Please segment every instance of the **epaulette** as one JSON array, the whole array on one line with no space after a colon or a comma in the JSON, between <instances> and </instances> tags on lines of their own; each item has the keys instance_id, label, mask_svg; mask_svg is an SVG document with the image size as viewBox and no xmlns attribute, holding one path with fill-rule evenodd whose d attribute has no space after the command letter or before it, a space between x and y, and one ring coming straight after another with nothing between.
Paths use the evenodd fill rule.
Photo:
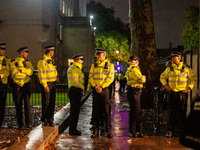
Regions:
<instances>
[{"instance_id":1,"label":"epaulette","mask_svg":"<svg viewBox=\"0 0 200 150\"><path fill-rule=\"evenodd\" d=\"M189 65L184 64L186 67L191 68Z\"/></svg>"}]
</instances>

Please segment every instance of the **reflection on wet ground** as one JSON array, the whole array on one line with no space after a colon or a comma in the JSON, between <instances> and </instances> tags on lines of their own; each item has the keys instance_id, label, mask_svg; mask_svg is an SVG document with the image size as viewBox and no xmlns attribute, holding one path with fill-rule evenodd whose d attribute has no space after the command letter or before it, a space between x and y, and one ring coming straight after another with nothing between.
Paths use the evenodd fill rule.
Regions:
<instances>
[{"instance_id":1,"label":"reflection on wet ground","mask_svg":"<svg viewBox=\"0 0 200 150\"><path fill-rule=\"evenodd\" d=\"M101 135L98 137L93 139L90 137L93 132L89 129L93 126L90 125L92 109L92 94L88 99L81 108L81 112L79 117L78 130L82 131L82 136L72 136L68 135L68 128L63 132L55 143L54 148L58 150L69 149L83 149L81 150L90 149L96 149L123 150L121 149L128 150L148 150L146 149L158 150L165 149L184 150L189 149L182 146L179 142L179 137L174 137L169 139L165 137L166 121L165 119L161 120L161 127L159 132L156 132L154 122L152 117L153 115L153 110L149 109L143 110L144 127L145 129L143 138L133 138L129 137L128 126L128 119L129 105L127 101L125 93L120 94L116 92L113 97L111 106L112 110L111 112L112 122L112 130L113 138L106 138L104 128L101 129ZM163 111L163 116L165 116Z\"/></svg>"}]
</instances>

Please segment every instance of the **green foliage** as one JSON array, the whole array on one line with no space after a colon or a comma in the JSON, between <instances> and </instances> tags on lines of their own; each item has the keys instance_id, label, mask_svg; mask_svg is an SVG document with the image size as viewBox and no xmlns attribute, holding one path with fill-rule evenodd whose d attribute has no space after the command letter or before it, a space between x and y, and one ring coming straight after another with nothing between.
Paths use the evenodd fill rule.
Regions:
<instances>
[{"instance_id":1,"label":"green foliage","mask_svg":"<svg viewBox=\"0 0 200 150\"><path fill-rule=\"evenodd\" d=\"M100 3L96 3L92 0L87 6L87 15L90 16L94 16L93 20L92 21L92 25L97 27L97 30L95 30L95 35L96 35L95 39L95 43L97 48L103 48L108 50L107 57L107 58L112 60L113 61L127 62L128 59L130 55L129 49L130 33L130 29L128 28L128 24L124 25L124 24L119 18L115 18L114 15L115 12L113 7L111 8L107 8L103 5ZM119 52L119 54L116 53L117 49Z\"/></svg>"},{"instance_id":2,"label":"green foliage","mask_svg":"<svg viewBox=\"0 0 200 150\"><path fill-rule=\"evenodd\" d=\"M187 23L185 28L184 29L183 34L181 36L182 41L183 39L184 45L185 50L197 49L199 45L199 26L200 22L199 15L199 8L192 6L190 6L186 11L186 23Z\"/></svg>"},{"instance_id":3,"label":"green foliage","mask_svg":"<svg viewBox=\"0 0 200 150\"><path fill-rule=\"evenodd\" d=\"M117 32L112 31L110 32L96 35L95 43L97 48L103 48L108 50L107 57L107 58L112 60L115 61L127 62L127 61L130 56L128 41L128 39L124 36ZM119 52L117 55L116 51L120 51Z\"/></svg>"}]
</instances>

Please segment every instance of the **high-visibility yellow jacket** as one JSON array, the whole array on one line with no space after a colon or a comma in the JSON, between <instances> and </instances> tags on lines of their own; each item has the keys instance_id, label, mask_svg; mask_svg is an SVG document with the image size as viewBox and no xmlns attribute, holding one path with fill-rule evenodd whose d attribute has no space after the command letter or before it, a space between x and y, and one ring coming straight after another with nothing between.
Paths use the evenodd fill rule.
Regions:
<instances>
[{"instance_id":1,"label":"high-visibility yellow jacket","mask_svg":"<svg viewBox=\"0 0 200 150\"><path fill-rule=\"evenodd\" d=\"M30 81L30 77L33 73L33 69L34 70L31 62L20 57L17 57L16 59L12 61L10 66L11 72L11 76L13 80L13 82L22 87L24 84Z\"/></svg>"},{"instance_id":2,"label":"high-visibility yellow jacket","mask_svg":"<svg viewBox=\"0 0 200 150\"><path fill-rule=\"evenodd\" d=\"M124 80L124 75L121 73L119 73L118 78L120 80Z\"/></svg>"},{"instance_id":3,"label":"high-visibility yellow jacket","mask_svg":"<svg viewBox=\"0 0 200 150\"><path fill-rule=\"evenodd\" d=\"M93 90L92 89L90 82L88 82L87 88L86 92L87 91Z\"/></svg>"},{"instance_id":4,"label":"high-visibility yellow jacket","mask_svg":"<svg viewBox=\"0 0 200 150\"><path fill-rule=\"evenodd\" d=\"M52 82L56 81L58 75L57 72L56 67L54 66L52 58L44 54L43 58L40 60L39 61L37 64L38 72L38 77L40 82L43 86L45 89L47 86L47 82Z\"/></svg>"},{"instance_id":5,"label":"high-visibility yellow jacket","mask_svg":"<svg viewBox=\"0 0 200 150\"><path fill-rule=\"evenodd\" d=\"M106 58L103 62L99 61L96 62L96 65L93 63L90 70L89 77L89 81L92 87L97 86L101 86L103 88L109 87L109 86L114 80L114 65L111 63L110 63Z\"/></svg>"},{"instance_id":6,"label":"high-visibility yellow jacket","mask_svg":"<svg viewBox=\"0 0 200 150\"><path fill-rule=\"evenodd\" d=\"M178 66L176 64L172 64L172 66L171 67L167 67L165 71L160 75L160 80L163 85L164 85L168 84L171 90L176 92L185 90L188 86L190 89L194 89L193 88L197 82L197 77L196 75L191 68L181 62L180 62ZM188 83L188 79L190 79L191 80L189 84Z\"/></svg>"},{"instance_id":7,"label":"high-visibility yellow jacket","mask_svg":"<svg viewBox=\"0 0 200 150\"><path fill-rule=\"evenodd\" d=\"M0 77L3 84L7 84L8 80L8 76L10 75L10 59L8 59L8 58L4 56L0 56Z\"/></svg>"},{"instance_id":8,"label":"high-visibility yellow jacket","mask_svg":"<svg viewBox=\"0 0 200 150\"><path fill-rule=\"evenodd\" d=\"M75 87L80 88L83 90L85 89L84 84L85 80L84 82L84 74L82 70L82 64L81 64L77 62L73 62L73 63L69 68L67 72L68 80L68 87L73 87L71 86Z\"/></svg>"},{"instance_id":9,"label":"high-visibility yellow jacket","mask_svg":"<svg viewBox=\"0 0 200 150\"><path fill-rule=\"evenodd\" d=\"M127 85L131 86L132 87L138 87L143 88L143 83L147 82L146 81L146 78L143 77L141 72L139 66L130 65L130 66L127 70L126 74L127 80Z\"/></svg>"}]
</instances>

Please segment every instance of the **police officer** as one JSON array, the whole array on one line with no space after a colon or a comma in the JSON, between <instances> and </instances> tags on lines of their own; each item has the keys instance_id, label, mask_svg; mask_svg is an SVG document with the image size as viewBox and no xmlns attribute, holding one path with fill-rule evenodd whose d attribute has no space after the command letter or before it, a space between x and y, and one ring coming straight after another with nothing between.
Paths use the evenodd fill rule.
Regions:
<instances>
[{"instance_id":1,"label":"police officer","mask_svg":"<svg viewBox=\"0 0 200 150\"><path fill-rule=\"evenodd\" d=\"M104 114L105 118L107 135L108 138L112 138L111 129L111 124L110 107L109 90L108 88L113 81L114 79L114 65L107 60L106 58L106 54L107 50L101 49L96 49L96 53L98 61L94 64L94 62L91 67L89 77L89 81L93 89L93 133L91 137L94 138L98 136L99 134L99 124L101 120L101 118Z\"/></svg>"},{"instance_id":2,"label":"police officer","mask_svg":"<svg viewBox=\"0 0 200 150\"><path fill-rule=\"evenodd\" d=\"M13 82L13 99L15 103L16 111L18 126L19 129L25 129L24 123L23 123L22 104L22 99L24 100L25 116L25 121L27 128L32 128L31 110L30 103L30 94L31 96L30 87L30 77L33 73L33 67L31 62L27 60L28 55L28 51L27 47L22 47L21 49L20 47L17 51L19 55L15 60L12 60L10 67L11 71L11 75Z\"/></svg>"},{"instance_id":3,"label":"police officer","mask_svg":"<svg viewBox=\"0 0 200 150\"><path fill-rule=\"evenodd\" d=\"M119 78L120 85L119 92L122 93L125 91L125 82L124 77L125 79L123 71L120 71L118 78Z\"/></svg>"},{"instance_id":4,"label":"police officer","mask_svg":"<svg viewBox=\"0 0 200 150\"><path fill-rule=\"evenodd\" d=\"M146 81L146 76L142 75L142 74L138 65L139 65L139 58L135 55L130 57L128 61L130 66L127 71L126 76L127 74L127 95L130 106L129 119L129 133L130 133L132 137L143 137L143 131L142 114L140 100L141 95L143 86L143 83L147 82ZM139 135L136 134L137 131L139 131Z\"/></svg>"},{"instance_id":5,"label":"police officer","mask_svg":"<svg viewBox=\"0 0 200 150\"><path fill-rule=\"evenodd\" d=\"M10 59L9 59L5 56L6 48L6 43L0 43L0 126L1 128L4 119L5 107L5 103L7 96L7 89L8 77L10 74L10 67L9 69L10 63Z\"/></svg>"},{"instance_id":6,"label":"police officer","mask_svg":"<svg viewBox=\"0 0 200 150\"><path fill-rule=\"evenodd\" d=\"M54 64L54 60L52 58L54 54L55 46L51 45L48 46L44 47L45 53L42 59L40 60L39 61L37 65L38 71L38 76L40 83L41 90L42 96L42 118L41 118L43 127L44 126L54 126L53 120L54 122L54 116L55 102L56 92L55 83L58 82L58 76L57 72L56 67Z\"/></svg>"},{"instance_id":7,"label":"police officer","mask_svg":"<svg viewBox=\"0 0 200 150\"><path fill-rule=\"evenodd\" d=\"M161 74L160 79L160 80L163 85L163 86L166 91L170 91L169 96L169 118L167 126L167 132L166 137L170 138L173 134L174 128L177 124L180 130L181 128L180 132L184 126L186 118L187 104L188 93L191 91L197 82L197 77L193 71L190 67L181 62L182 52L180 49L173 49L172 52L172 65L166 68L166 70ZM190 79L190 83L188 85L188 79Z\"/></svg>"},{"instance_id":8,"label":"police officer","mask_svg":"<svg viewBox=\"0 0 200 150\"><path fill-rule=\"evenodd\" d=\"M68 85L69 87L68 94L70 101L70 112L69 129L69 134L72 135L81 135L82 133L78 130L77 129L77 125L80 111L81 99L83 93L85 93L84 80L84 73L82 68L83 68L82 64L84 59L82 54L77 54L72 57L74 60L73 64L70 66L67 72L68 80Z\"/></svg>"}]
</instances>

